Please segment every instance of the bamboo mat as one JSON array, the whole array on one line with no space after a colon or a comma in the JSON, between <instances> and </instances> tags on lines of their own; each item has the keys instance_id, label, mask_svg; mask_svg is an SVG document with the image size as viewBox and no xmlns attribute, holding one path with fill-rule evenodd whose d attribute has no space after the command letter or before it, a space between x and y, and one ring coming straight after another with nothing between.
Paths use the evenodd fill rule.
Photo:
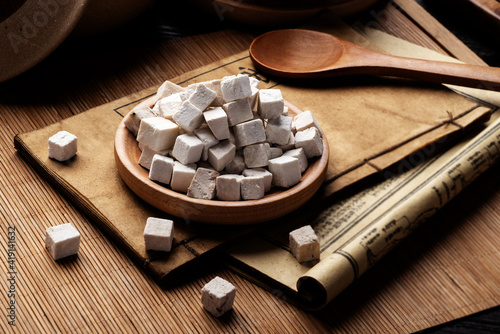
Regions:
<instances>
[{"instance_id":1,"label":"bamboo mat","mask_svg":"<svg viewBox=\"0 0 500 334\"><path fill-rule=\"evenodd\" d=\"M267 292L220 266L215 258L204 261L174 287L167 289L156 284L62 195L53 188L16 154L12 140L17 133L28 132L160 83L166 76L173 77L246 49L252 38L251 34L226 29L220 32L151 44L145 43L135 47L103 38L110 45L85 59L78 56L79 46L70 44L61 52L26 74L0 86L0 209L2 261L0 287L0 301L3 313L0 327L4 332L31 333L115 332L120 333L201 332L205 333L274 332L404 333L420 330L500 304L500 253L500 214L500 176L496 165L343 293L325 309L317 313L306 312L289 304L280 290ZM238 288L234 310L219 319L213 318L200 307L200 288L216 274L230 281ZM74 224L83 236L79 256L54 263L44 248L44 232L47 227L67 222ZM442 51L443 46L415 27L411 15L426 15L413 8L399 11L390 3L382 27L389 26L394 34ZM14 301L15 328L7 323L7 308ZM413 1L401 1L396 4L412 6ZM7 262L9 248L15 261ZM463 56L477 62L466 50ZM441 29L441 38L447 34Z\"/></svg>"}]
</instances>

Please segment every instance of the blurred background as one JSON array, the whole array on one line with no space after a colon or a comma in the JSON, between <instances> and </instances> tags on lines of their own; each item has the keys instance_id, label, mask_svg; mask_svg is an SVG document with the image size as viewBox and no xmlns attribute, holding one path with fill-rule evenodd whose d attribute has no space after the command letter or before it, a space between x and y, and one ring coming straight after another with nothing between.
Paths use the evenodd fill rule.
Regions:
<instances>
[{"instance_id":1,"label":"blurred background","mask_svg":"<svg viewBox=\"0 0 500 334\"><path fill-rule=\"evenodd\" d=\"M102 62L98 58L105 54L119 53L123 59L128 59L126 54L160 41L225 29L237 29L254 34L258 34L266 29L296 26L311 17L322 8L327 7L333 8L349 20L354 20L363 15L368 15L379 3L387 1L367 0L351 0L347 8L336 0L318 0L305 2L300 0L285 1L281 0L268 1L256 0L193 0L173 2L149 0L145 1L123 0L118 5L111 1L98 1L78 0L75 4L80 3L81 9L75 7L73 11L75 27L65 22L58 30L68 30L66 38L62 31L60 36L52 36L54 47L48 51L39 46L41 53L46 52L30 62L25 68L30 68L41 62L55 62L62 64L70 62L76 58L86 58L91 63ZM500 66L500 22L472 3L479 2L488 2L488 0L475 1L461 0L415 0L447 28L457 36L491 66ZM7 18L30 0L1 0L0 24L7 22ZM8 66L7 59L0 60L0 66ZM20 57L15 59L16 63L30 60ZM499 1L491 0L492 4L500 7ZM18 75L22 73L26 69L20 69Z\"/></svg>"}]
</instances>

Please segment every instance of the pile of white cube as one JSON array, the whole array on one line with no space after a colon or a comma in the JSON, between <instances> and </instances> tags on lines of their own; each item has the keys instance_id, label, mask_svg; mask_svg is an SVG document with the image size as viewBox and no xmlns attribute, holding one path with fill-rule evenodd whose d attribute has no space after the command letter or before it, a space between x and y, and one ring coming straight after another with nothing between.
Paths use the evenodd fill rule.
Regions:
<instances>
[{"instance_id":1,"label":"pile of white cube","mask_svg":"<svg viewBox=\"0 0 500 334\"><path fill-rule=\"evenodd\" d=\"M323 143L321 131L311 111L305 111L294 117L289 116L280 89L259 89L259 80L240 74L182 87L167 80L158 90L154 107L139 105L125 117L125 125L136 138L142 153L138 163L149 171L149 178L193 198L232 201L261 199L273 187L289 188L300 182L303 173L308 166L308 159L323 155Z\"/></svg>"}]
</instances>

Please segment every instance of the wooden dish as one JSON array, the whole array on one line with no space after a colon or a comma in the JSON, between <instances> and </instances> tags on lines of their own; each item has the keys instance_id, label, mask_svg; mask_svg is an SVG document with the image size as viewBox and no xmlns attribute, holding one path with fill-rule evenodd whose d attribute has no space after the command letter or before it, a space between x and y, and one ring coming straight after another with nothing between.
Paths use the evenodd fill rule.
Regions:
<instances>
[{"instance_id":1,"label":"wooden dish","mask_svg":"<svg viewBox=\"0 0 500 334\"><path fill-rule=\"evenodd\" d=\"M275 187L260 200L236 201L203 200L189 197L185 194L174 191L164 185L151 181L147 170L138 164L141 152L134 136L128 130L122 121L117 130L115 140L115 160L118 171L122 179L133 192L149 204L169 214L191 221L216 224L239 225L258 223L280 217L300 207L314 195L321 185L326 175L329 153L327 140L323 135L323 156L309 160L309 166L302 176L301 181L296 185L288 189L280 189ZM289 108L290 114L296 114L302 111L291 104L285 103Z\"/></svg>"}]
</instances>

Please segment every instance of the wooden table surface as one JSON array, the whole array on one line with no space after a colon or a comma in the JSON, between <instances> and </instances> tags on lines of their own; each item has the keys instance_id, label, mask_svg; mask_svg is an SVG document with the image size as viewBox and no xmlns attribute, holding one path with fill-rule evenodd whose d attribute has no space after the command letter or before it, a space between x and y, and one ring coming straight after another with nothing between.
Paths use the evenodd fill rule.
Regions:
<instances>
[{"instance_id":1,"label":"wooden table surface","mask_svg":"<svg viewBox=\"0 0 500 334\"><path fill-rule=\"evenodd\" d=\"M0 327L7 332L31 333L58 332L68 333L81 332L318 332L335 331L335 322L329 322L330 315L307 312L291 305L272 293L262 290L209 258L201 263L165 296L156 284L82 214L43 179L14 151L13 139L16 134L33 130L160 83L167 77L172 77L247 49L250 42L260 31L207 17L196 11L188 11L182 5L158 4L149 11L123 28L91 38L70 39L44 61L26 73L0 85L0 216L2 232L1 248L5 249L9 226L17 228L17 279L15 288L17 293L16 326L8 326L3 315ZM201 286L216 274L236 283L247 308L235 306L237 312L220 319L213 318L203 311L198 297ZM82 252L77 261L63 261L56 267L43 249L45 227L68 221L85 230ZM427 333L441 333L500 332L500 309L495 308L422 332ZM449 13L430 1L418 1L459 35L460 31L489 65L498 59L490 55L499 49L487 43L479 43L468 26L462 27L451 19ZM471 192L485 192L497 201L489 204L492 210L500 210L500 189L492 191L491 180L498 184L499 178L491 169L473 185ZM2 308L8 303L8 281L4 277L0 283ZM218 40L221 47L216 49L207 43L208 33L211 41ZM169 61L159 62L153 53L166 56ZM76 280L86 282L86 288L71 283ZM107 254L108 258L99 259L99 252ZM445 209L452 212L455 202ZM146 305L159 306L146 309Z\"/></svg>"}]
</instances>

